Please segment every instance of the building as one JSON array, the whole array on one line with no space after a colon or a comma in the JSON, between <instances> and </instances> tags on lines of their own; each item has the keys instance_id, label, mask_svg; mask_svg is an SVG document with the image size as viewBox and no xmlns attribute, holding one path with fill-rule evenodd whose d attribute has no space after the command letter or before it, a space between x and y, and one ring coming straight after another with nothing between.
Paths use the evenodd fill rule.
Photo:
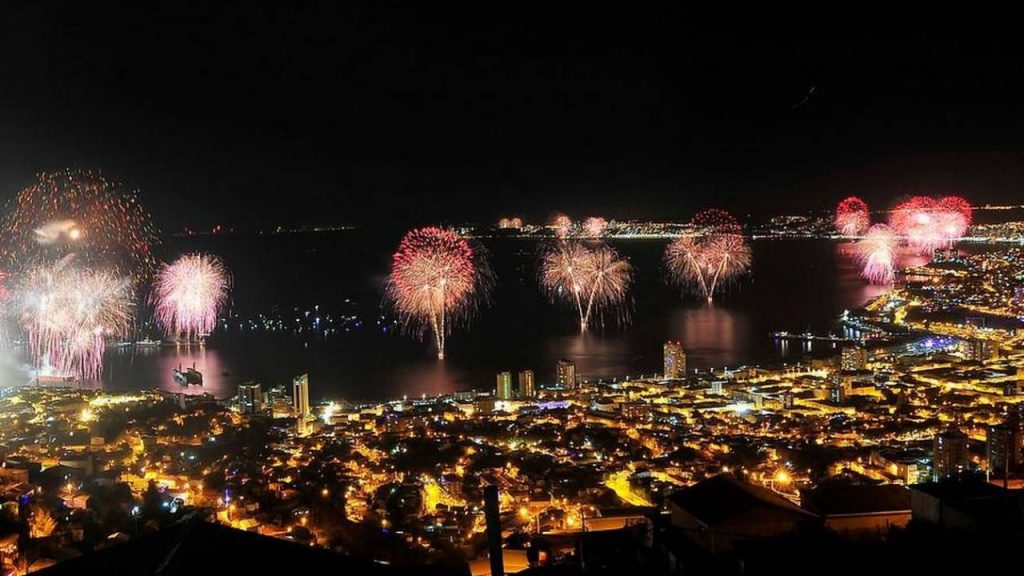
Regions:
<instances>
[{"instance_id":1,"label":"building","mask_svg":"<svg viewBox=\"0 0 1024 576\"><path fill-rule=\"evenodd\" d=\"M933 480L937 481L952 478L957 478L967 471L969 462L968 437L957 429L951 429L937 435L933 444Z\"/></svg>"},{"instance_id":2,"label":"building","mask_svg":"<svg viewBox=\"0 0 1024 576\"><path fill-rule=\"evenodd\" d=\"M572 389L576 387L577 380L575 363L567 359L562 359L557 362L556 377L556 382L558 386L564 389Z\"/></svg>"},{"instance_id":3,"label":"building","mask_svg":"<svg viewBox=\"0 0 1024 576\"><path fill-rule=\"evenodd\" d=\"M1020 419L1015 412L1008 421L1000 425L989 427L987 431L986 446L989 473L992 479L1003 478L1017 471L1024 462L1024 436L1021 425Z\"/></svg>"},{"instance_id":4,"label":"building","mask_svg":"<svg viewBox=\"0 0 1024 576\"><path fill-rule=\"evenodd\" d=\"M855 345L848 345L843 347L841 352L840 367L842 371L858 371L866 369L868 356L865 348Z\"/></svg>"},{"instance_id":5,"label":"building","mask_svg":"<svg viewBox=\"0 0 1024 576\"><path fill-rule=\"evenodd\" d=\"M962 353L966 359L982 363L988 361L998 359L998 347L997 343L987 340L975 338L969 340L965 340L962 345Z\"/></svg>"},{"instance_id":6,"label":"building","mask_svg":"<svg viewBox=\"0 0 1024 576\"><path fill-rule=\"evenodd\" d=\"M254 414L260 412L263 406L263 395L260 383L251 382L238 385L238 395L237 393L239 411L244 414Z\"/></svg>"},{"instance_id":7,"label":"building","mask_svg":"<svg viewBox=\"0 0 1024 576\"><path fill-rule=\"evenodd\" d=\"M510 371L504 371L497 374L497 380L496 384L495 395L498 400L509 400L513 399L512 377Z\"/></svg>"},{"instance_id":8,"label":"building","mask_svg":"<svg viewBox=\"0 0 1024 576\"><path fill-rule=\"evenodd\" d=\"M801 492L801 507L820 516L826 528L850 538L865 539L874 539L885 538L892 529L905 527L911 519L911 492L907 487L893 484L875 485L843 485L831 483L818 486L816 489Z\"/></svg>"},{"instance_id":9,"label":"building","mask_svg":"<svg viewBox=\"0 0 1024 576\"><path fill-rule=\"evenodd\" d=\"M672 341L666 341L663 347L663 358L664 370L663 374L665 379L676 379L685 378L686 372L686 355L681 343Z\"/></svg>"},{"instance_id":10,"label":"building","mask_svg":"<svg viewBox=\"0 0 1024 576\"><path fill-rule=\"evenodd\" d=\"M308 374L303 374L293 379L293 394L292 399L294 412L297 418L303 421L308 420L310 416L309 389Z\"/></svg>"},{"instance_id":11,"label":"building","mask_svg":"<svg viewBox=\"0 0 1024 576\"><path fill-rule=\"evenodd\" d=\"M746 483L728 474L720 474L674 493L669 498L672 528L670 532L713 554L732 551L737 542L750 539L777 536L794 532L803 526L817 522L816 515L801 508L780 495L766 488Z\"/></svg>"},{"instance_id":12,"label":"building","mask_svg":"<svg viewBox=\"0 0 1024 576\"><path fill-rule=\"evenodd\" d=\"M532 370L521 370L518 374L518 387L519 397L522 399L532 398L536 395L534 374Z\"/></svg>"}]
</instances>

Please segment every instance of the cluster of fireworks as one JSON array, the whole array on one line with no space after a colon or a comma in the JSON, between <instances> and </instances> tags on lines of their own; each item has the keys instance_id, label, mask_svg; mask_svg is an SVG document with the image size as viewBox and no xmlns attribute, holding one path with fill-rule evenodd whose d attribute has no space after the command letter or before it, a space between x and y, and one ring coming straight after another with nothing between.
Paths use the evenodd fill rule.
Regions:
<instances>
[{"instance_id":1,"label":"cluster of fireworks","mask_svg":"<svg viewBox=\"0 0 1024 576\"><path fill-rule=\"evenodd\" d=\"M871 225L867 205L857 197L845 198L837 207L835 218L835 227L838 233L845 236L863 236L858 244L858 253L862 266L862 275L871 282L877 284L889 284L894 281L895 253L901 242L922 254L930 254L939 248L946 246L952 247L953 243L963 237L972 222L973 210L966 200L958 196L950 196L939 198L916 196L897 204L890 212L888 224Z\"/></svg>"},{"instance_id":2,"label":"cluster of fireworks","mask_svg":"<svg viewBox=\"0 0 1024 576\"><path fill-rule=\"evenodd\" d=\"M408 328L422 334L433 333L439 360L444 358L446 337L453 327L469 320L480 301L487 297L491 284L490 268L480 249L474 249L466 239L451 231L435 227L414 229L406 234L393 256L387 295L403 323Z\"/></svg>"},{"instance_id":3,"label":"cluster of fireworks","mask_svg":"<svg viewBox=\"0 0 1024 576\"><path fill-rule=\"evenodd\" d=\"M100 379L107 343L129 336L137 310L136 295L144 290L157 264L153 251L157 236L147 213L142 208L135 193L93 171L69 170L40 174L36 182L20 192L0 219L0 260L10 276L0 274L0 311L23 332L31 359L38 368L48 367L60 374L76 377L83 381ZM158 321L170 336L194 337L212 330L218 312L225 302L228 287L227 274L217 258L189 254L172 264L161 267L152 297Z\"/></svg>"},{"instance_id":4,"label":"cluster of fireworks","mask_svg":"<svg viewBox=\"0 0 1024 576\"><path fill-rule=\"evenodd\" d=\"M751 262L751 250L742 232L741 227L732 215L722 210L710 209L697 213L691 221L691 232L678 238L668 245L665 251L664 260L670 280L681 287L691 290L704 297L709 304L713 301L714 294L724 286L736 280L749 270Z\"/></svg>"},{"instance_id":5,"label":"cluster of fireworks","mask_svg":"<svg viewBox=\"0 0 1024 576\"><path fill-rule=\"evenodd\" d=\"M541 286L553 300L560 300L575 306L579 316L580 332L586 332L593 318L603 322L606 317L613 316L620 321L626 320L626 301L632 281L632 268L629 262L623 258L612 248L604 244L587 245L577 241L560 241L546 249L541 255L540 278Z\"/></svg>"},{"instance_id":6,"label":"cluster of fireworks","mask_svg":"<svg viewBox=\"0 0 1024 576\"><path fill-rule=\"evenodd\" d=\"M16 197L0 222L0 260L8 270L22 270L41 264L50 263L73 253L77 264L91 268L101 266L119 275L130 277L135 286L145 281L156 265L153 249L157 239L150 217L142 207L135 192L107 179L97 171L68 169L39 175L36 182L22 190Z\"/></svg>"}]
</instances>

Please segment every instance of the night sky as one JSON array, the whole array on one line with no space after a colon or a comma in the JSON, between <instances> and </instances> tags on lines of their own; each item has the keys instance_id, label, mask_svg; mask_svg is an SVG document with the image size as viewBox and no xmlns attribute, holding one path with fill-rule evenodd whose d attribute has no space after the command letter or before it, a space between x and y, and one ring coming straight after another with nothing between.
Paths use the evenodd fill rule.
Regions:
<instances>
[{"instance_id":1,"label":"night sky","mask_svg":"<svg viewBox=\"0 0 1024 576\"><path fill-rule=\"evenodd\" d=\"M241 228L310 224L401 224L490 220L509 214L536 221L561 210L576 216L683 218L711 204L757 215L801 208L828 208L849 193L883 206L902 193L960 193L977 202L1024 201L1024 73L1017 32L940 26L858 6L859 13L751 12L731 3L713 13L684 8L653 10L626 3L478 3L445 8L426 2L165 3L124 7L107 2L0 3L0 195L8 198L40 171L69 166L96 167L142 190L144 200L164 230L222 222Z\"/></svg>"}]
</instances>

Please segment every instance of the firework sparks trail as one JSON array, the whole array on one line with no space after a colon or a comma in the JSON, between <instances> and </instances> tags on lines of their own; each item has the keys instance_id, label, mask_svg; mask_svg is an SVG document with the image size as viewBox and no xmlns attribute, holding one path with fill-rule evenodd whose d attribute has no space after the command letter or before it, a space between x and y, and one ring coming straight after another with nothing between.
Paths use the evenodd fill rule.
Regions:
<instances>
[{"instance_id":1,"label":"firework sparks trail","mask_svg":"<svg viewBox=\"0 0 1024 576\"><path fill-rule=\"evenodd\" d=\"M595 316L603 318L606 313L616 313L620 321L625 321L625 304L632 281L632 266L613 249L605 245L587 246L575 241L561 241L548 248L541 256L541 286L553 300L562 299L572 302L578 311L581 332L585 332Z\"/></svg>"},{"instance_id":2,"label":"firework sparks trail","mask_svg":"<svg viewBox=\"0 0 1024 576\"><path fill-rule=\"evenodd\" d=\"M78 268L72 265L69 259L63 259L53 264L31 268L21 279L15 293L22 326L28 337L29 353L38 366L48 363L61 374L78 376L83 380L98 380L102 374L103 358L107 341L127 334L133 311L130 280L107 271L96 271Z\"/></svg>"},{"instance_id":3,"label":"firework sparks trail","mask_svg":"<svg viewBox=\"0 0 1024 576\"><path fill-rule=\"evenodd\" d=\"M215 328L218 314L226 302L231 285L230 275L219 258L204 254L186 254L172 263L163 265L158 272L151 297L155 310L155 319L167 334L175 337L183 336L187 339L198 338L210 333Z\"/></svg>"},{"instance_id":4,"label":"firework sparks trail","mask_svg":"<svg viewBox=\"0 0 1024 576\"><path fill-rule=\"evenodd\" d=\"M835 227L838 233L844 236L857 236L863 234L868 228L870 224L870 218L867 205L859 198L851 196L841 201L837 207L835 217Z\"/></svg>"},{"instance_id":5,"label":"firework sparks trail","mask_svg":"<svg viewBox=\"0 0 1024 576\"><path fill-rule=\"evenodd\" d=\"M439 360L444 358L446 337L455 325L468 320L480 300L485 299L491 285L491 273L485 259L464 238L450 231L434 227L413 230L406 234L393 256L387 294L404 325L422 333L429 331L434 335Z\"/></svg>"},{"instance_id":6,"label":"firework sparks trail","mask_svg":"<svg viewBox=\"0 0 1024 576\"><path fill-rule=\"evenodd\" d=\"M665 249L664 260L671 281L683 287L688 287L704 297L710 305L715 294L724 284L734 281L749 269L751 262L751 251L738 223L729 213L715 209L711 209L698 213L691 221L691 232L674 240Z\"/></svg>"},{"instance_id":7,"label":"firework sparks trail","mask_svg":"<svg viewBox=\"0 0 1024 576\"><path fill-rule=\"evenodd\" d=\"M857 246L862 268L861 275L873 284L891 284L895 277L895 251L898 240L897 234L888 226L884 224L874 224L867 232Z\"/></svg>"},{"instance_id":8,"label":"firework sparks trail","mask_svg":"<svg viewBox=\"0 0 1024 576\"><path fill-rule=\"evenodd\" d=\"M19 272L54 262L68 255L74 254L76 264L93 269L107 269L120 276L130 276L136 286L147 279L154 269L156 262L152 253L157 237L149 216L142 207L135 193L104 177L100 172L69 169L63 171L39 174L35 183L20 191L0 222L0 261L10 270Z\"/></svg>"}]
</instances>

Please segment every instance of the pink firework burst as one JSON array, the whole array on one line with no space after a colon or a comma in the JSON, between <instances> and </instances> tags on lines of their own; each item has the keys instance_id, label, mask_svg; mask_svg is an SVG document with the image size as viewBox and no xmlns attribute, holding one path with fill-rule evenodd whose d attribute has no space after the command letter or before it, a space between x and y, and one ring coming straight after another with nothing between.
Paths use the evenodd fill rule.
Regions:
<instances>
[{"instance_id":1,"label":"pink firework burst","mask_svg":"<svg viewBox=\"0 0 1024 576\"><path fill-rule=\"evenodd\" d=\"M867 205L859 198L851 196L841 201L837 207L835 217L835 227L838 233L845 236L857 236L863 234L868 228L870 224L870 219Z\"/></svg>"},{"instance_id":2,"label":"pink firework burst","mask_svg":"<svg viewBox=\"0 0 1024 576\"><path fill-rule=\"evenodd\" d=\"M587 236L594 237L600 237L604 235L607 227L607 221L601 217L589 217L584 222L583 229Z\"/></svg>"},{"instance_id":3,"label":"pink firework burst","mask_svg":"<svg viewBox=\"0 0 1024 576\"><path fill-rule=\"evenodd\" d=\"M862 276L874 284L891 284L895 277L895 252L898 240L897 234L888 226L884 224L874 224L867 232L857 246L862 268Z\"/></svg>"},{"instance_id":4,"label":"pink firework burst","mask_svg":"<svg viewBox=\"0 0 1024 576\"><path fill-rule=\"evenodd\" d=\"M571 231L573 223L571 218L563 213L554 218L551 226L554 230L557 237L562 238L566 238Z\"/></svg>"},{"instance_id":5,"label":"pink firework burst","mask_svg":"<svg viewBox=\"0 0 1024 576\"><path fill-rule=\"evenodd\" d=\"M456 324L469 318L481 299L486 298L491 282L491 274L485 259L463 238L453 232L435 227L414 229L406 234L393 256L387 294L404 325L421 333L431 332L434 336L439 360L444 358L446 336Z\"/></svg>"},{"instance_id":6,"label":"pink firework burst","mask_svg":"<svg viewBox=\"0 0 1024 576\"><path fill-rule=\"evenodd\" d=\"M155 307L155 320L168 335L190 339L204 336L212 332L216 325L218 314L226 303L231 283L230 275L220 259L215 256L197 253L184 255L172 263L163 265L158 272L151 299Z\"/></svg>"},{"instance_id":7,"label":"pink firework burst","mask_svg":"<svg viewBox=\"0 0 1024 576\"><path fill-rule=\"evenodd\" d=\"M101 375L106 344L110 339L125 335L130 325L133 310L130 279L109 272L78 269L72 266L65 258L54 264L32 268L25 273L16 289L15 296L22 327L27 335L30 354L38 366L49 365L59 373L79 377L83 380L97 380Z\"/></svg>"}]
</instances>

